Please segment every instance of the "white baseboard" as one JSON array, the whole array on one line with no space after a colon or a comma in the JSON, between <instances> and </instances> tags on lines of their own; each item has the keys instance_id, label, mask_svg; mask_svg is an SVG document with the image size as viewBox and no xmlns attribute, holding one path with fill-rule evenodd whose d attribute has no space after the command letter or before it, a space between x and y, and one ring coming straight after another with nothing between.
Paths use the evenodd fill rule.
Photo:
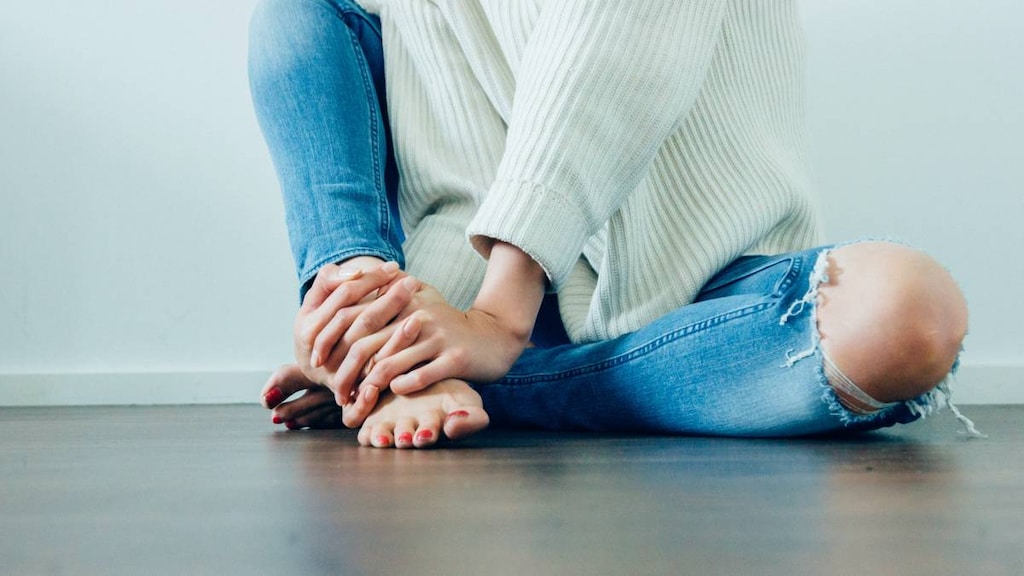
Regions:
<instances>
[{"instance_id":1,"label":"white baseboard","mask_svg":"<svg viewBox=\"0 0 1024 576\"><path fill-rule=\"evenodd\" d=\"M263 371L113 373L19 374L0 374L0 406L118 405L215 404L256 403L261 388L270 373L270 369ZM993 364L989 365L965 365L960 368L954 392L954 401L958 404L1024 404L1024 365Z\"/></svg>"},{"instance_id":2,"label":"white baseboard","mask_svg":"<svg viewBox=\"0 0 1024 576\"><path fill-rule=\"evenodd\" d=\"M112 373L14 374L0 374L0 406L118 405L218 404L255 403L259 402L259 392L272 370L262 371Z\"/></svg>"},{"instance_id":3,"label":"white baseboard","mask_svg":"<svg viewBox=\"0 0 1024 576\"><path fill-rule=\"evenodd\" d=\"M958 404L1024 404L1024 365L1018 364L963 364L956 375L956 384L952 389L954 402Z\"/></svg>"}]
</instances>

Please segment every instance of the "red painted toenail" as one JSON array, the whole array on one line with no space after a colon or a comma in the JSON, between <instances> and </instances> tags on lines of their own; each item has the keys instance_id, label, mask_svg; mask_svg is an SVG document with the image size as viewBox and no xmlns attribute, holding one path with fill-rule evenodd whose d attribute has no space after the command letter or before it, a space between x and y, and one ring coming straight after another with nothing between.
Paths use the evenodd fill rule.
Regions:
<instances>
[{"instance_id":1,"label":"red painted toenail","mask_svg":"<svg viewBox=\"0 0 1024 576\"><path fill-rule=\"evenodd\" d=\"M376 438L379 445L388 445L390 444L390 440L387 436L381 435Z\"/></svg>"},{"instance_id":2,"label":"red painted toenail","mask_svg":"<svg viewBox=\"0 0 1024 576\"><path fill-rule=\"evenodd\" d=\"M470 415L468 411L462 410L458 410L448 414L448 418L462 418L467 417Z\"/></svg>"},{"instance_id":3,"label":"red painted toenail","mask_svg":"<svg viewBox=\"0 0 1024 576\"><path fill-rule=\"evenodd\" d=\"M433 438L433 432L429 430L422 430L416 433L417 439L424 440L429 440Z\"/></svg>"},{"instance_id":4,"label":"red painted toenail","mask_svg":"<svg viewBox=\"0 0 1024 576\"><path fill-rule=\"evenodd\" d=\"M289 430L294 430L299 428L298 424L293 420L290 420L284 423Z\"/></svg>"},{"instance_id":5,"label":"red painted toenail","mask_svg":"<svg viewBox=\"0 0 1024 576\"><path fill-rule=\"evenodd\" d=\"M413 434L406 432L408 433L403 433L398 436L397 441L403 443L412 443L413 439Z\"/></svg>"},{"instance_id":6,"label":"red painted toenail","mask_svg":"<svg viewBox=\"0 0 1024 576\"><path fill-rule=\"evenodd\" d=\"M284 420L279 416L275 415L272 419L273 424L280 424L284 422Z\"/></svg>"},{"instance_id":7,"label":"red painted toenail","mask_svg":"<svg viewBox=\"0 0 1024 576\"><path fill-rule=\"evenodd\" d=\"M265 404L269 408L274 408L284 400L284 395L282 391L278 388L274 386L264 397Z\"/></svg>"}]
</instances>

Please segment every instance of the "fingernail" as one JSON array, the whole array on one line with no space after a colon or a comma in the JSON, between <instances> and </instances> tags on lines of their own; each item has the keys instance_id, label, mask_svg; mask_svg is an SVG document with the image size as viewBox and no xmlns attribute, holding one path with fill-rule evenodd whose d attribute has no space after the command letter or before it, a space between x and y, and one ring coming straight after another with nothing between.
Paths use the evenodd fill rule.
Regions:
<instances>
[{"instance_id":1,"label":"fingernail","mask_svg":"<svg viewBox=\"0 0 1024 576\"><path fill-rule=\"evenodd\" d=\"M418 282L415 278L411 277L405 277L401 282L404 288L414 293L418 288Z\"/></svg>"},{"instance_id":2,"label":"fingernail","mask_svg":"<svg viewBox=\"0 0 1024 576\"><path fill-rule=\"evenodd\" d=\"M365 401L372 403L376 401L379 391L377 387L373 386L368 386L363 394Z\"/></svg>"},{"instance_id":3,"label":"fingernail","mask_svg":"<svg viewBox=\"0 0 1024 576\"><path fill-rule=\"evenodd\" d=\"M298 425L294 420L290 420L286 422L285 421L285 425L289 430L293 430L298 429Z\"/></svg>"},{"instance_id":4,"label":"fingernail","mask_svg":"<svg viewBox=\"0 0 1024 576\"><path fill-rule=\"evenodd\" d=\"M433 438L433 432L429 430L422 430L416 433L416 438L420 440L429 440Z\"/></svg>"},{"instance_id":5,"label":"fingernail","mask_svg":"<svg viewBox=\"0 0 1024 576\"><path fill-rule=\"evenodd\" d=\"M274 387L264 395L264 402L268 408L274 408L284 400L284 394L278 387Z\"/></svg>"},{"instance_id":6,"label":"fingernail","mask_svg":"<svg viewBox=\"0 0 1024 576\"><path fill-rule=\"evenodd\" d=\"M273 424L280 424L284 421L283 420L280 416L275 415L272 419Z\"/></svg>"},{"instance_id":7,"label":"fingernail","mask_svg":"<svg viewBox=\"0 0 1024 576\"><path fill-rule=\"evenodd\" d=\"M399 267L398 263L393 261L388 261L390 262L385 263L380 266L381 271L389 274L398 271Z\"/></svg>"},{"instance_id":8,"label":"fingernail","mask_svg":"<svg viewBox=\"0 0 1024 576\"><path fill-rule=\"evenodd\" d=\"M360 268L340 268L337 272L337 278L344 281L355 279L363 275L363 270Z\"/></svg>"},{"instance_id":9,"label":"fingernail","mask_svg":"<svg viewBox=\"0 0 1024 576\"><path fill-rule=\"evenodd\" d=\"M413 435L407 432L399 435L396 441L400 443L407 444L412 443L413 439Z\"/></svg>"},{"instance_id":10,"label":"fingernail","mask_svg":"<svg viewBox=\"0 0 1024 576\"><path fill-rule=\"evenodd\" d=\"M409 337L413 337L419 329L418 322L414 317L410 317L403 323L402 330L404 335Z\"/></svg>"},{"instance_id":11,"label":"fingernail","mask_svg":"<svg viewBox=\"0 0 1024 576\"><path fill-rule=\"evenodd\" d=\"M320 367L320 356L316 350L313 350L310 359L310 363L312 367Z\"/></svg>"}]
</instances>

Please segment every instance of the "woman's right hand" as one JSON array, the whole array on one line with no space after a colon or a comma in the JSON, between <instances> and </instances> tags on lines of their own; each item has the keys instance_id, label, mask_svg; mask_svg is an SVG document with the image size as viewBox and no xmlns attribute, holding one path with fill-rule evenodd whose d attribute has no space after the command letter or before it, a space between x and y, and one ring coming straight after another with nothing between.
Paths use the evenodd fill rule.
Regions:
<instances>
[{"instance_id":1,"label":"woman's right hand","mask_svg":"<svg viewBox=\"0 0 1024 576\"><path fill-rule=\"evenodd\" d=\"M380 340L380 346L384 345L394 328L388 329L389 325L399 316L409 303L419 284L399 270L396 262L383 263L375 258L365 257L346 261L340 265L326 264L318 273L297 314L294 327L295 355L297 364L306 378L329 388L335 393L337 405L347 405L348 399L340 396L334 384L336 372L353 344L362 339L369 341Z\"/></svg>"}]
</instances>

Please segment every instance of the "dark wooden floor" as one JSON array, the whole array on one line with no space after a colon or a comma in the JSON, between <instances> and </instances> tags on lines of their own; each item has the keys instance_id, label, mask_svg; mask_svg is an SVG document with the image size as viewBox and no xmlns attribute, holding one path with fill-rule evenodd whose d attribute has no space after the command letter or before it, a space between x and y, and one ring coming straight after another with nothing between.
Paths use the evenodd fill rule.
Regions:
<instances>
[{"instance_id":1,"label":"dark wooden floor","mask_svg":"<svg viewBox=\"0 0 1024 576\"><path fill-rule=\"evenodd\" d=\"M453 449L418 452L358 448L350 431L277 432L256 406L157 407L0 409L0 573L9 574L525 574L1024 574L1024 406L967 408L989 440L964 440L949 414L893 431L856 438L777 441L488 432Z\"/></svg>"}]
</instances>

